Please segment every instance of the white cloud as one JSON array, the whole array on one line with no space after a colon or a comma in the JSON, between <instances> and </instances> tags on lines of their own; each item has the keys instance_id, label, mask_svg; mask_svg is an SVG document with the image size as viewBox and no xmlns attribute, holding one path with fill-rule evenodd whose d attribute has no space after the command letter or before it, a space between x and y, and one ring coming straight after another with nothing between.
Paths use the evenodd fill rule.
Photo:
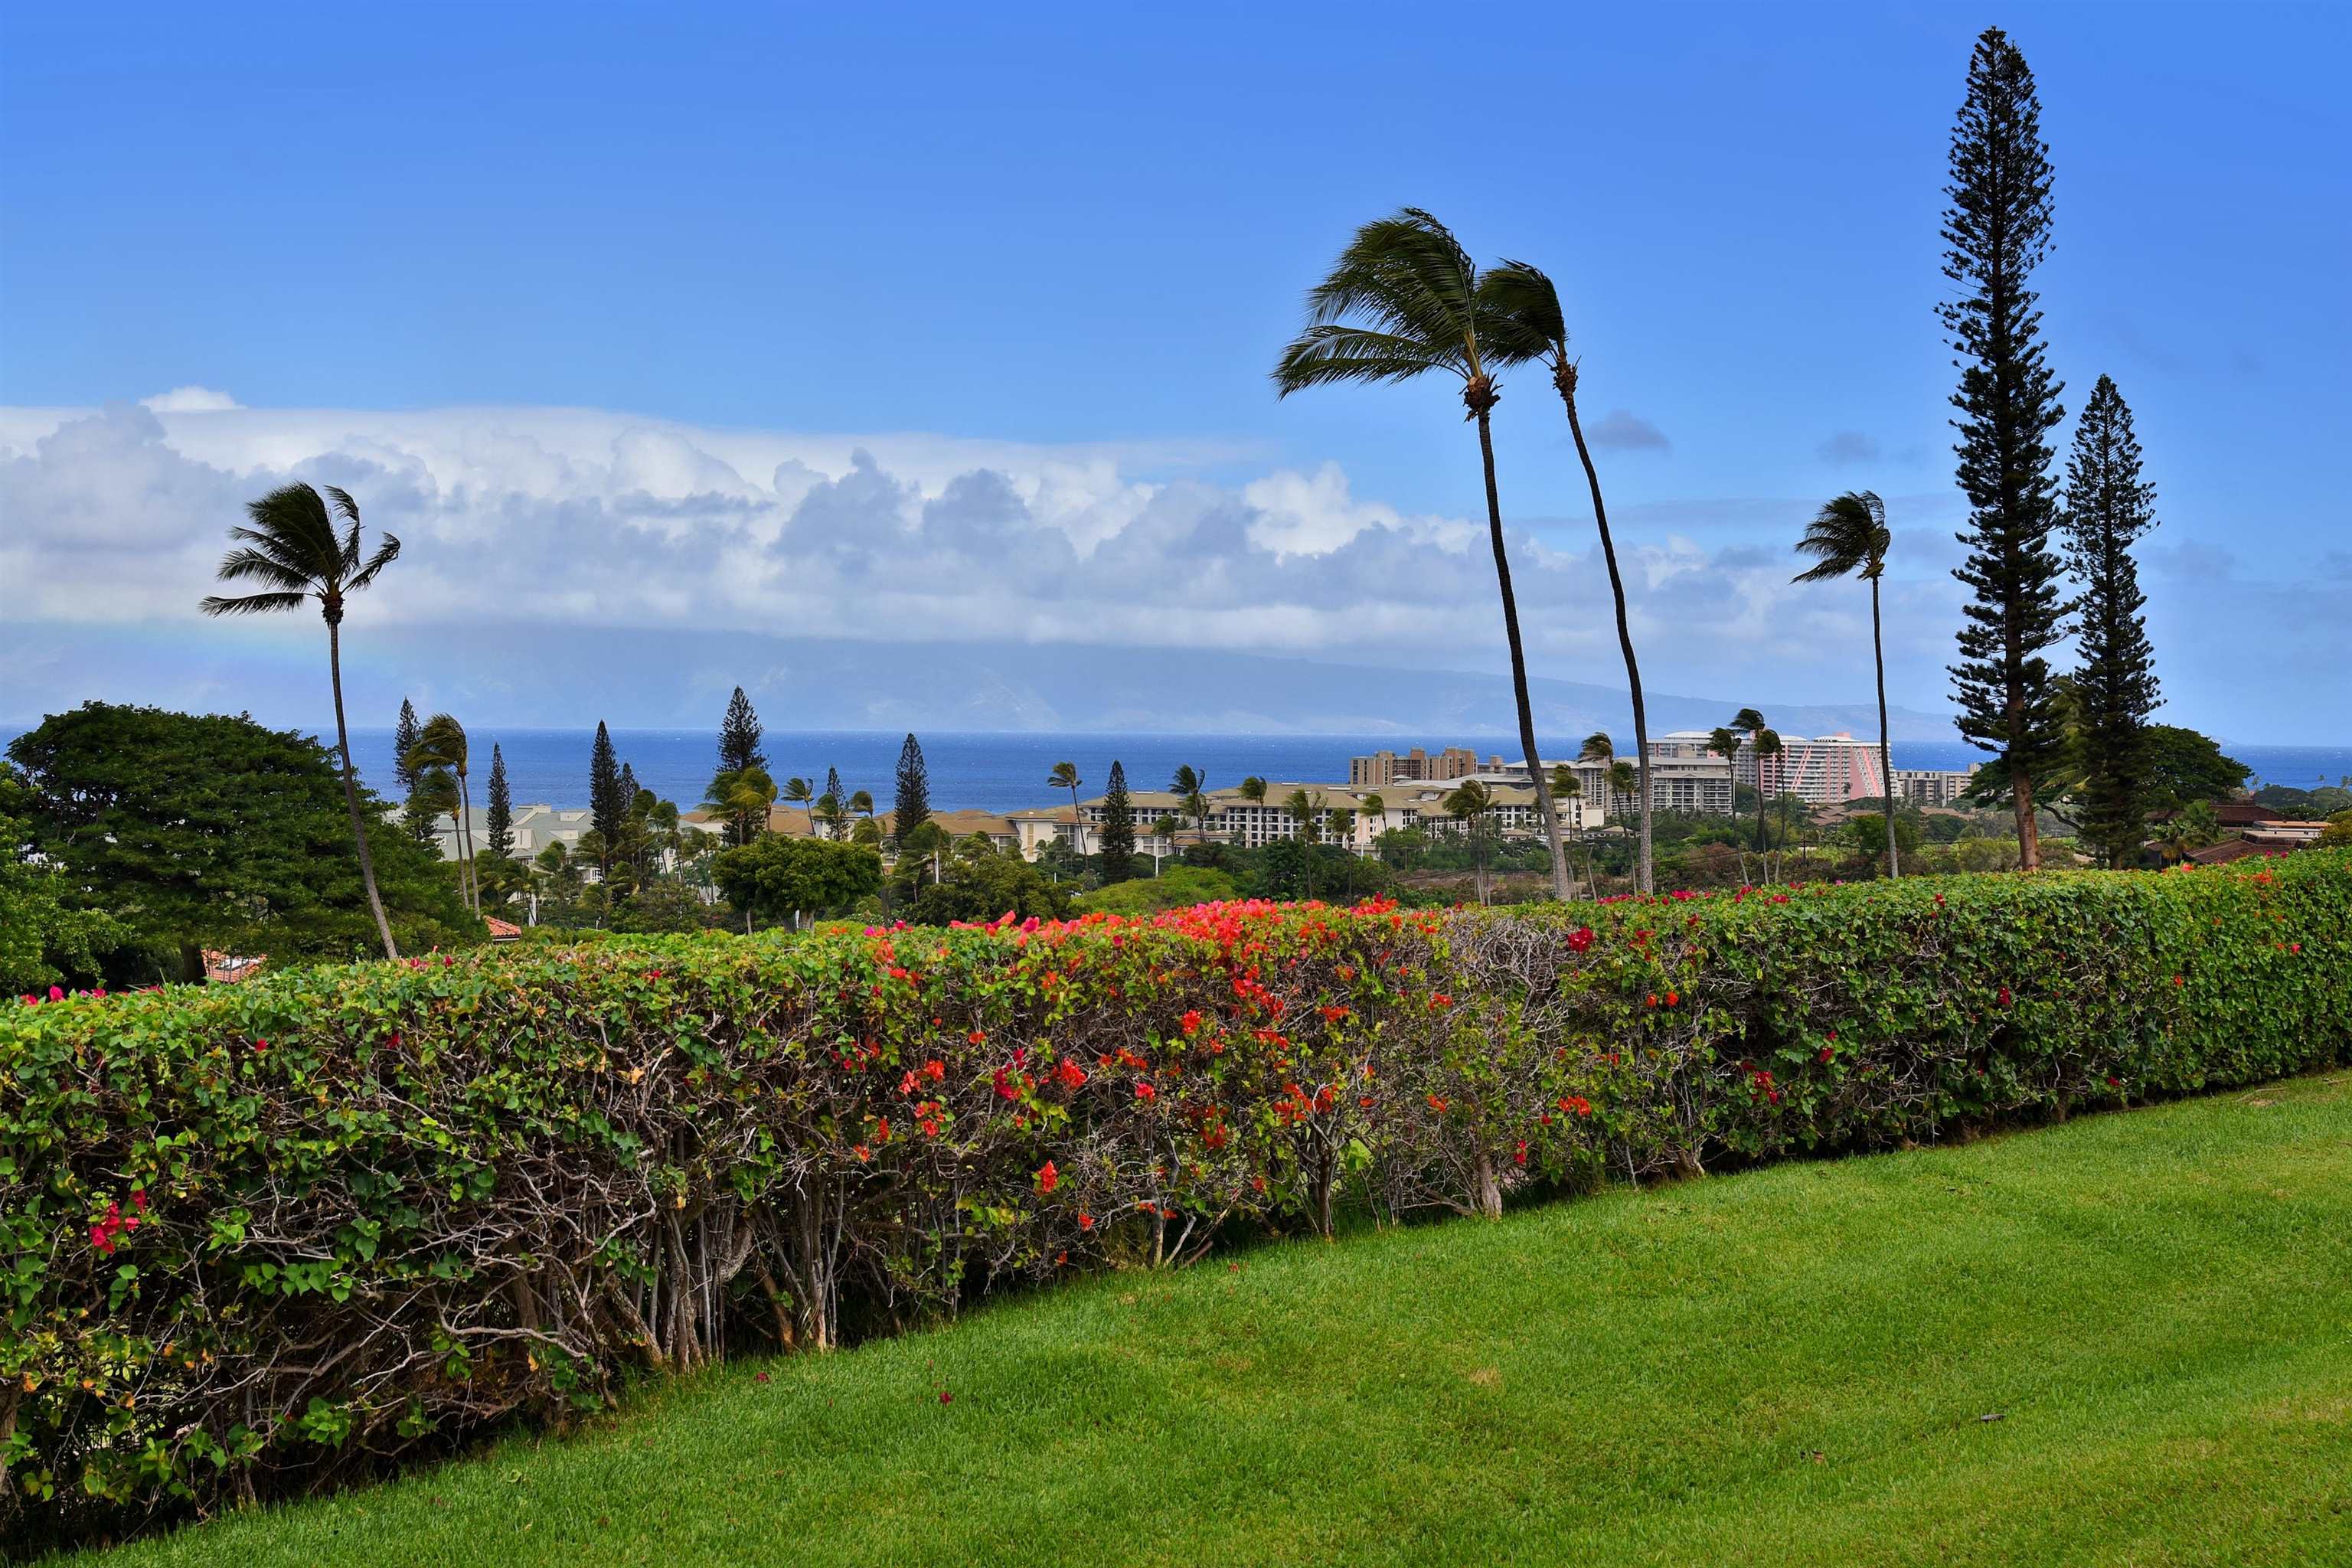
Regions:
<instances>
[{"instance_id":1,"label":"white cloud","mask_svg":"<svg viewBox=\"0 0 2352 1568\"><path fill-rule=\"evenodd\" d=\"M242 405L229 394L198 385L186 385L142 400L143 406L159 413L215 412L239 409Z\"/></svg>"},{"instance_id":2,"label":"white cloud","mask_svg":"<svg viewBox=\"0 0 2352 1568\"><path fill-rule=\"evenodd\" d=\"M1230 485L1187 475L1233 452L1162 445L1049 447L903 433L849 436L702 427L611 412L558 408L470 408L385 412L192 406L184 394L95 411L0 409L0 575L15 585L8 615L29 622L188 624L244 501L290 479L341 485L357 496L369 525L400 535L404 553L368 604L369 617L387 626L619 626L870 640L1255 650L1444 668L1492 666L1501 647L1484 518L1413 515L1354 493L1341 468L1270 468ZM1712 668L1769 655L1796 689L1844 679L1852 659L1824 634L1790 639L1786 564L1650 524L1623 544L1637 635L1661 682L1699 680ZM1617 657L1607 582L1586 527L1512 531L1517 589L1528 650L1539 671L1571 679L1611 680Z\"/></svg>"}]
</instances>

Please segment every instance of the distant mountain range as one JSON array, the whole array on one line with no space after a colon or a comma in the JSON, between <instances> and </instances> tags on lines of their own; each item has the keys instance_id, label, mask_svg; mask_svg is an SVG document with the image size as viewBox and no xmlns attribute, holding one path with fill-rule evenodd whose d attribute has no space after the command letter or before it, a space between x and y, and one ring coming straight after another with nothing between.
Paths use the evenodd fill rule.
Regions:
<instances>
[{"instance_id":1,"label":"distant mountain range","mask_svg":"<svg viewBox=\"0 0 2352 1568\"><path fill-rule=\"evenodd\" d=\"M345 688L354 723L385 722L405 695L424 712L446 708L474 723L691 727L713 723L733 685L743 684L771 727L785 729L1393 734L1402 742L1442 742L1449 736L1508 734L1517 728L1507 679L1498 673L1332 663L1246 653L1043 645L820 641L741 633L488 626L355 629L345 640ZM28 721L93 697L205 710L248 710L271 723L318 725L326 704L317 624L289 618L268 626L178 627L0 626L0 718ZM1652 693L1648 703L1651 731L1714 727L1752 702L1785 734L1877 733L1873 703L1776 703L1767 692L1731 697ZM1631 706L1622 687L1538 678L1531 691L1539 732L1570 737L1602 729L1630 738ZM1895 707L1888 725L1895 741L1954 740L1949 715Z\"/></svg>"}]
</instances>

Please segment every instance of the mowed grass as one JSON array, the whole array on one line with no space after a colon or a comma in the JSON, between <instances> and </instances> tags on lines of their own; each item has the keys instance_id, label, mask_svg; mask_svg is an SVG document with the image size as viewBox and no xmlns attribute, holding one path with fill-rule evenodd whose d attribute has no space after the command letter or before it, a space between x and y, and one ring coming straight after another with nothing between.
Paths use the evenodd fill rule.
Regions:
<instances>
[{"instance_id":1,"label":"mowed grass","mask_svg":"<svg viewBox=\"0 0 2352 1568\"><path fill-rule=\"evenodd\" d=\"M647 1394L605 1431L500 1447L393 1484L208 1522L118 1554L123 1563L534 1564L1234 1563L2352 1563L2352 1074L2339 1073L1952 1148L1768 1170L1339 1241L1272 1246L1173 1276L1113 1276L997 1304L951 1327L832 1356L757 1362Z\"/></svg>"}]
</instances>

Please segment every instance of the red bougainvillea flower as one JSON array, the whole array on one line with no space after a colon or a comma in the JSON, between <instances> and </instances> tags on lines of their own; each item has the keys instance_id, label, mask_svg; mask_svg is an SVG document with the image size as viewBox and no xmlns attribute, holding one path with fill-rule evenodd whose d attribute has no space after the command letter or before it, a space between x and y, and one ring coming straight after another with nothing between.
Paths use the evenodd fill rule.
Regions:
<instances>
[{"instance_id":1,"label":"red bougainvillea flower","mask_svg":"<svg viewBox=\"0 0 2352 1568\"><path fill-rule=\"evenodd\" d=\"M1156 1098L1156 1091L1153 1086L1148 1082L1139 1082L1135 1088L1135 1098L1139 1100L1150 1101Z\"/></svg>"},{"instance_id":2,"label":"red bougainvillea flower","mask_svg":"<svg viewBox=\"0 0 2352 1568\"><path fill-rule=\"evenodd\" d=\"M1834 1056L1834 1047L1825 1046L1818 1052L1818 1060L1822 1063L1826 1064L1832 1061Z\"/></svg>"},{"instance_id":3,"label":"red bougainvillea flower","mask_svg":"<svg viewBox=\"0 0 2352 1568\"><path fill-rule=\"evenodd\" d=\"M1202 1014L1197 1010L1188 1010L1180 1020L1182 1033L1188 1037L1196 1035L1200 1032L1203 1022Z\"/></svg>"},{"instance_id":4,"label":"red bougainvillea flower","mask_svg":"<svg viewBox=\"0 0 2352 1568\"><path fill-rule=\"evenodd\" d=\"M252 1044L251 1049L256 1054L265 1054L269 1048L268 1042L265 1039L257 1039Z\"/></svg>"},{"instance_id":5,"label":"red bougainvillea flower","mask_svg":"<svg viewBox=\"0 0 2352 1568\"><path fill-rule=\"evenodd\" d=\"M1433 994L1428 1002L1433 1009L1448 1009L1454 1004L1450 994L1441 992Z\"/></svg>"},{"instance_id":6,"label":"red bougainvillea flower","mask_svg":"<svg viewBox=\"0 0 2352 1568\"><path fill-rule=\"evenodd\" d=\"M1065 1057L1055 1068L1055 1078L1066 1089L1075 1090L1084 1085L1089 1075L1073 1059Z\"/></svg>"},{"instance_id":7,"label":"red bougainvillea flower","mask_svg":"<svg viewBox=\"0 0 2352 1568\"><path fill-rule=\"evenodd\" d=\"M1668 1008L1678 1006L1679 999L1678 992L1670 991L1665 995L1664 1004Z\"/></svg>"},{"instance_id":8,"label":"red bougainvillea flower","mask_svg":"<svg viewBox=\"0 0 2352 1568\"><path fill-rule=\"evenodd\" d=\"M2010 1006L2012 1002L2012 995L2010 988L2004 985L1998 991L1997 1001L1999 1005L2005 1007Z\"/></svg>"},{"instance_id":9,"label":"red bougainvillea flower","mask_svg":"<svg viewBox=\"0 0 2352 1568\"><path fill-rule=\"evenodd\" d=\"M1593 944L1594 933L1588 925L1578 929L1567 937L1567 944L1572 952L1582 953Z\"/></svg>"},{"instance_id":10,"label":"red bougainvillea flower","mask_svg":"<svg viewBox=\"0 0 2352 1568\"><path fill-rule=\"evenodd\" d=\"M1523 1167L1527 1165L1528 1157L1528 1144L1525 1140L1517 1141L1514 1154L1515 1164Z\"/></svg>"},{"instance_id":11,"label":"red bougainvillea flower","mask_svg":"<svg viewBox=\"0 0 2352 1568\"><path fill-rule=\"evenodd\" d=\"M1095 1218L1091 1214L1082 1210L1077 1216L1077 1222L1082 1231L1089 1231L1094 1227Z\"/></svg>"},{"instance_id":12,"label":"red bougainvillea flower","mask_svg":"<svg viewBox=\"0 0 2352 1568\"><path fill-rule=\"evenodd\" d=\"M1448 1108L1448 1100L1433 1093L1426 1097L1427 1103L1433 1110L1442 1115L1445 1113Z\"/></svg>"},{"instance_id":13,"label":"red bougainvillea flower","mask_svg":"<svg viewBox=\"0 0 2352 1568\"><path fill-rule=\"evenodd\" d=\"M1058 1173L1055 1163L1049 1159L1034 1175L1038 1190L1044 1194L1051 1194L1058 1185Z\"/></svg>"},{"instance_id":14,"label":"red bougainvillea flower","mask_svg":"<svg viewBox=\"0 0 2352 1568\"><path fill-rule=\"evenodd\" d=\"M968 1043L974 1046L985 1045L987 1037L984 1031L976 1028L970 1031L967 1036Z\"/></svg>"},{"instance_id":15,"label":"red bougainvillea flower","mask_svg":"<svg viewBox=\"0 0 2352 1568\"><path fill-rule=\"evenodd\" d=\"M935 1081L943 1079L945 1072L943 1061L933 1059L925 1064L921 1070L926 1077Z\"/></svg>"}]
</instances>

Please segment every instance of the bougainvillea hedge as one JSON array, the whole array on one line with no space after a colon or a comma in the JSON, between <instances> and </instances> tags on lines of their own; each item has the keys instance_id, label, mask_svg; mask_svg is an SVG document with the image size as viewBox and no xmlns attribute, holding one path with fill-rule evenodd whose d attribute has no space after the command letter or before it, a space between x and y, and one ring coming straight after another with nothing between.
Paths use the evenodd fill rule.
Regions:
<instances>
[{"instance_id":1,"label":"bougainvillea hedge","mask_svg":"<svg viewBox=\"0 0 2352 1568\"><path fill-rule=\"evenodd\" d=\"M37 1001L0 1007L0 1438L9 1534L58 1539L157 1507L247 1495L364 1468L509 1413L557 1416L602 1405L628 1368L680 1369L747 1344L819 1347L1063 1269L1181 1264L1223 1239L1328 1228L1335 1210L1496 1212L1508 1194L1812 1151L1875 1147L2282 1074L2352 1057L2352 853L2310 852L2217 870L1941 879L1492 912L1222 905L1129 921L659 939L307 971L202 991Z\"/></svg>"}]
</instances>

